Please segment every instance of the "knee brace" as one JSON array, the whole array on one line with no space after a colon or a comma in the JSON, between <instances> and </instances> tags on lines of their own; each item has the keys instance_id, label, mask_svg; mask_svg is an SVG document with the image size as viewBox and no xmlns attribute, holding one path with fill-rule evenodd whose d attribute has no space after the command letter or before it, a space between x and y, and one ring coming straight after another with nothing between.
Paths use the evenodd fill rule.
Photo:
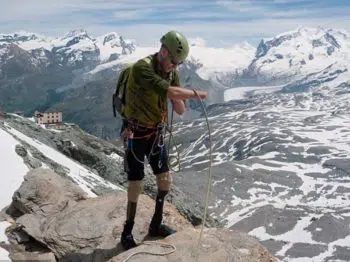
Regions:
<instances>
[{"instance_id":1,"label":"knee brace","mask_svg":"<svg viewBox=\"0 0 350 262\"><path fill-rule=\"evenodd\" d=\"M158 190L163 191L169 191L172 183L172 177L170 173L169 172L165 172L157 175L157 182Z\"/></svg>"}]
</instances>

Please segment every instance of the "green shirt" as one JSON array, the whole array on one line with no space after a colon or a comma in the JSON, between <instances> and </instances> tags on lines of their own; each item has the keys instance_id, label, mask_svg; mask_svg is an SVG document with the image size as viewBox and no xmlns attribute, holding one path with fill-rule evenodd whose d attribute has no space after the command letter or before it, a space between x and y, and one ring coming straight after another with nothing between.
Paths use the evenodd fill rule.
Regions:
<instances>
[{"instance_id":1,"label":"green shirt","mask_svg":"<svg viewBox=\"0 0 350 262\"><path fill-rule=\"evenodd\" d=\"M157 60L157 53L139 60L132 66L128 82L126 97L126 105L124 109L124 113L125 117L137 120L142 125L155 125L166 120L167 114L167 93L169 85L178 86L180 85L178 72L175 70L169 73L165 73L161 68Z\"/></svg>"}]
</instances>

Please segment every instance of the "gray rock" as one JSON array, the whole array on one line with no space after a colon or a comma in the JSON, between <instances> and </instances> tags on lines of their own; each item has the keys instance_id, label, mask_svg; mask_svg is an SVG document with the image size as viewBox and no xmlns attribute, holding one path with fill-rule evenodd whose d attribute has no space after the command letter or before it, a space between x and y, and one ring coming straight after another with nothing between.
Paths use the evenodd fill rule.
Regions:
<instances>
[{"instance_id":1,"label":"gray rock","mask_svg":"<svg viewBox=\"0 0 350 262\"><path fill-rule=\"evenodd\" d=\"M122 251L119 241L125 219L126 193L122 192L119 193L81 201L59 213L52 216L47 216L45 219L35 216L40 223L33 224L33 219L24 218L18 221L24 226L25 231L40 242L45 243L54 254L62 261L69 261L69 259L84 258L82 261L99 261L116 254ZM136 242L141 242L147 234L149 223L153 214L154 203L150 198L143 195L138 204L137 216L135 220L135 226L133 231ZM184 218L177 214L176 210L167 203L165 207L165 211L164 222L179 230L191 226Z\"/></svg>"},{"instance_id":2,"label":"gray rock","mask_svg":"<svg viewBox=\"0 0 350 262\"><path fill-rule=\"evenodd\" d=\"M259 241L270 253L275 254L280 250L282 249L282 248L286 243L283 241L278 241L271 239L263 241Z\"/></svg>"},{"instance_id":3,"label":"gray rock","mask_svg":"<svg viewBox=\"0 0 350 262\"><path fill-rule=\"evenodd\" d=\"M51 262L55 262L57 261L53 253L48 253L30 252L23 251L21 252L12 253L8 256L10 257L11 261L15 262L26 261L38 261Z\"/></svg>"},{"instance_id":4,"label":"gray rock","mask_svg":"<svg viewBox=\"0 0 350 262\"><path fill-rule=\"evenodd\" d=\"M313 240L320 242L326 243L330 243L339 239L345 238L346 236L350 235L350 227L349 229L350 220L349 218L345 219L336 218L331 214L325 214L320 218L312 222L306 229L311 231ZM316 230L317 228L321 228L321 231Z\"/></svg>"},{"instance_id":5,"label":"gray rock","mask_svg":"<svg viewBox=\"0 0 350 262\"><path fill-rule=\"evenodd\" d=\"M126 215L127 192L119 192L95 198L88 198L69 180L63 178L49 170L37 169L29 172L21 186L14 195L14 206L18 208L25 214L18 218L16 222L24 232L51 250L60 261L102 261L107 258L111 258L122 251L119 241ZM154 201L146 195L141 195L138 204L137 216L135 220L134 234L136 241L141 242L148 233L148 227L154 211ZM192 227L190 223L176 211L170 203L166 202L164 208L164 223L178 230Z\"/></svg>"},{"instance_id":6,"label":"gray rock","mask_svg":"<svg viewBox=\"0 0 350 262\"><path fill-rule=\"evenodd\" d=\"M24 214L16 220L16 225L27 234L28 234L33 237L39 242L43 244L45 244L45 243L41 237L38 237L42 235L41 225L45 220L45 218L40 215L34 214Z\"/></svg>"},{"instance_id":7,"label":"gray rock","mask_svg":"<svg viewBox=\"0 0 350 262\"><path fill-rule=\"evenodd\" d=\"M309 148L308 148L306 152L310 154L323 155L330 154L331 152L331 147L321 146L314 146Z\"/></svg>"},{"instance_id":8,"label":"gray rock","mask_svg":"<svg viewBox=\"0 0 350 262\"><path fill-rule=\"evenodd\" d=\"M31 237L24 231L22 226L13 221L9 227L4 231L8 239L9 244L4 242L0 242L0 246L9 252L9 256L11 259L11 261L56 261L55 256L51 253L49 249L40 243L36 241Z\"/></svg>"},{"instance_id":9,"label":"gray rock","mask_svg":"<svg viewBox=\"0 0 350 262\"><path fill-rule=\"evenodd\" d=\"M53 213L61 212L63 210L71 203L85 199L87 195L82 189L68 180L62 178L48 169L35 169L28 172L28 174L24 177L24 181L18 190L14 193L13 197L12 206L16 209L24 214L29 214L34 213L40 215L49 215Z\"/></svg>"},{"instance_id":10,"label":"gray rock","mask_svg":"<svg viewBox=\"0 0 350 262\"><path fill-rule=\"evenodd\" d=\"M23 158L25 164L31 169L33 169L41 167L42 165L41 161L28 155L28 152L26 148L27 147L30 145L25 146L21 144L17 144L15 148L16 153Z\"/></svg>"},{"instance_id":11,"label":"gray rock","mask_svg":"<svg viewBox=\"0 0 350 262\"><path fill-rule=\"evenodd\" d=\"M26 157L27 156L27 152L25 148L21 145L16 145L15 150L15 151L18 155L22 157Z\"/></svg>"},{"instance_id":12,"label":"gray rock","mask_svg":"<svg viewBox=\"0 0 350 262\"><path fill-rule=\"evenodd\" d=\"M338 177L344 176L346 177L350 177L350 160L348 159L337 159L336 158L327 160L323 163L323 167L325 167L333 169L333 171L328 172L328 175L334 175Z\"/></svg>"},{"instance_id":13,"label":"gray rock","mask_svg":"<svg viewBox=\"0 0 350 262\"><path fill-rule=\"evenodd\" d=\"M336 246L335 247L335 252L333 252L332 256L328 257L326 261L328 262L335 261L348 261L350 256L350 247Z\"/></svg>"},{"instance_id":14,"label":"gray rock","mask_svg":"<svg viewBox=\"0 0 350 262\"><path fill-rule=\"evenodd\" d=\"M17 242L17 243L22 244L20 243L25 243L29 241L29 236L22 231L18 231L20 232L15 232L13 233L15 238Z\"/></svg>"},{"instance_id":15,"label":"gray rock","mask_svg":"<svg viewBox=\"0 0 350 262\"><path fill-rule=\"evenodd\" d=\"M198 244L200 229L190 229L182 231L168 237L157 243L151 243L139 246L123 253L111 259L107 262L122 262L129 257L128 262L176 262L197 261L220 262L234 261L237 262L273 262L277 261L267 250L260 245L256 239L238 231L211 228L204 230L200 243ZM162 245L162 243L175 246L176 251L170 254L162 256L147 254L147 252L162 253L168 252L173 249ZM143 253L142 255L134 254L138 252Z\"/></svg>"},{"instance_id":16,"label":"gray rock","mask_svg":"<svg viewBox=\"0 0 350 262\"><path fill-rule=\"evenodd\" d=\"M319 245L304 243L296 243L286 252L286 256L297 257L308 257L313 258L311 257L317 256L328 249L328 246L326 245Z\"/></svg>"},{"instance_id":17,"label":"gray rock","mask_svg":"<svg viewBox=\"0 0 350 262\"><path fill-rule=\"evenodd\" d=\"M39 160L35 158L31 157L26 157L24 160L25 163L32 169L40 168L42 166L42 162Z\"/></svg>"},{"instance_id":18,"label":"gray rock","mask_svg":"<svg viewBox=\"0 0 350 262\"><path fill-rule=\"evenodd\" d=\"M336 192L340 194L346 193L350 193L350 188L349 187L339 186L338 185Z\"/></svg>"},{"instance_id":19,"label":"gray rock","mask_svg":"<svg viewBox=\"0 0 350 262\"><path fill-rule=\"evenodd\" d=\"M271 235L277 235L285 233L294 228L298 221L298 217L302 216L305 212L293 207L282 209L277 209L270 205L268 205L257 209L252 216L249 217L240 221L233 226L231 228L248 232L258 227L265 226L266 232ZM272 226L266 226L270 224Z\"/></svg>"},{"instance_id":20,"label":"gray rock","mask_svg":"<svg viewBox=\"0 0 350 262\"><path fill-rule=\"evenodd\" d=\"M327 178L328 176L328 174L326 173L320 173L314 172L316 173L305 173L306 176L309 176L315 178Z\"/></svg>"}]
</instances>

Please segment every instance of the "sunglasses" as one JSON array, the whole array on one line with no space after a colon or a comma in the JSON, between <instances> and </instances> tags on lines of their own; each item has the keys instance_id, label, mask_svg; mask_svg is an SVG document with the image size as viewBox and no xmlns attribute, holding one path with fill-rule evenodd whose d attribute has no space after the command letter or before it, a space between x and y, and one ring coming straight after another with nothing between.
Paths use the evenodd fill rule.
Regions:
<instances>
[{"instance_id":1,"label":"sunglasses","mask_svg":"<svg viewBox=\"0 0 350 262\"><path fill-rule=\"evenodd\" d=\"M183 62L184 61L176 62L175 62L174 58L171 52L167 49L168 53L168 57L171 64L176 67L177 66L182 64Z\"/></svg>"}]
</instances>

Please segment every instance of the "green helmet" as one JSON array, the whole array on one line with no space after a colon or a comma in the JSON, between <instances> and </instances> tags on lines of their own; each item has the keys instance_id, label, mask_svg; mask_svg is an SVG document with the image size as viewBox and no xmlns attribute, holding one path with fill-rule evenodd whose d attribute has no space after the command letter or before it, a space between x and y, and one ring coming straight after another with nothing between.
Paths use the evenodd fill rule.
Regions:
<instances>
[{"instance_id":1,"label":"green helmet","mask_svg":"<svg viewBox=\"0 0 350 262\"><path fill-rule=\"evenodd\" d=\"M169 31L169 32L162 36L160 40L161 43L168 49L176 63L180 63L184 61L188 55L189 51L189 45L187 40L185 36L180 33L176 31Z\"/></svg>"}]
</instances>

